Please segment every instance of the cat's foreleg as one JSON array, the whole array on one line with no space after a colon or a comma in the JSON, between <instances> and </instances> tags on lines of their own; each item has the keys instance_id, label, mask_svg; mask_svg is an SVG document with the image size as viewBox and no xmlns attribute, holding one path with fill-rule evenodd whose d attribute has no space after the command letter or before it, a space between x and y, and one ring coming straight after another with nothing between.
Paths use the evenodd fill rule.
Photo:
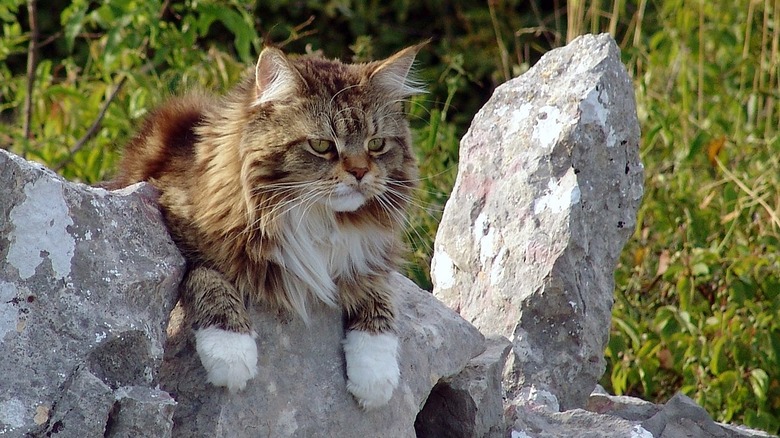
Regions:
<instances>
[{"instance_id":1,"label":"cat's foreleg","mask_svg":"<svg viewBox=\"0 0 780 438\"><path fill-rule=\"evenodd\" d=\"M232 285L217 271L203 267L195 267L189 270L181 286L182 300L194 330L197 351L202 363L208 374L208 381L214 385L226 387L232 392L244 389L248 380L256 376L258 354L255 340L256 334L252 331L245 304L238 290Z\"/></svg>"},{"instance_id":2,"label":"cat's foreleg","mask_svg":"<svg viewBox=\"0 0 780 438\"><path fill-rule=\"evenodd\" d=\"M400 374L398 362L398 340L394 325L395 314L391 291L388 287L386 278L378 276L367 276L362 278L340 281L341 296L343 305L347 315L347 332L343 342L347 371L347 388L355 397L362 408L369 409L380 407L388 403L398 383Z\"/></svg>"}]
</instances>

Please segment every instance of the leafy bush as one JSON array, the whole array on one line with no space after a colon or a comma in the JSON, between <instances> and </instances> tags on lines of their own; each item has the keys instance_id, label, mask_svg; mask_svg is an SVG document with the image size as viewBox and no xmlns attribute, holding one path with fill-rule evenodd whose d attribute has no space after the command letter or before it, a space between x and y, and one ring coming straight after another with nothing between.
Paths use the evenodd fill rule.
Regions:
<instances>
[{"instance_id":1,"label":"leafy bush","mask_svg":"<svg viewBox=\"0 0 780 438\"><path fill-rule=\"evenodd\" d=\"M541 54L582 33L609 31L622 47L624 60L635 81L642 132L642 157L647 171L646 190L634 238L627 245L619 266L611 337L606 353L608 368L602 383L613 391L661 401L680 390L694 398L718 420L742 423L777 433L780 428L780 269L778 258L780 185L778 78L780 12L766 3L744 0L730 3L677 0L590 2L552 2L509 0L481 2L427 0L382 2L355 0L253 2L249 0L175 0L37 1L36 33L29 24L28 0L0 0L0 146L58 169L66 178L94 183L112 174L118 151L147 112L170 95L195 86L223 90L232 85L265 43L275 43L294 53L320 50L326 55L354 61L385 56L406 45L434 37L429 49L420 54L420 75L431 84L431 94L414 101L409 109L421 165L421 191L408 227L412 253L408 274L423 287L431 287L428 272L432 242L443 205L454 181L458 143L475 111L485 102L496 85L525 71ZM37 60L28 73L29 43L35 33Z\"/></svg>"}]
</instances>

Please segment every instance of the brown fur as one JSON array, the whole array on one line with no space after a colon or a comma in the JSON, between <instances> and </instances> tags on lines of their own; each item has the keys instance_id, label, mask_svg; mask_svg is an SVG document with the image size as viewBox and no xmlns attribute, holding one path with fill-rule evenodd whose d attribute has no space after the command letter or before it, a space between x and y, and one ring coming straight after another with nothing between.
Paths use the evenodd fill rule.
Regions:
<instances>
[{"instance_id":1,"label":"brown fur","mask_svg":"<svg viewBox=\"0 0 780 438\"><path fill-rule=\"evenodd\" d=\"M326 218L322 229L360 235L361 248L366 252L365 267L345 269L332 279L337 288L337 299L347 315L348 328L378 333L393 330L394 315L392 293L387 277L399 264L404 211L416 178L416 165L411 148L409 128L403 114L403 100L418 91L405 78L418 47L410 48L384 61L355 65L305 56L292 61L276 49L265 49L255 70L222 99L196 93L172 100L151 114L126 149L116 178L108 186L116 189L140 181L149 181L161 191L159 202L172 235L188 261L188 271L181 286L182 302L195 328L212 326L245 334L252 331L245 306L256 302L280 311L296 311L306 318L306 309L284 285L294 274L275 257L297 229L286 211L287 202L304 202L301 214ZM367 173L380 176L385 183L356 210L330 212L307 200L306 188L273 189L273 184L309 182L316 178L326 184L337 178L361 178ZM341 150L318 156L306 148L309 138L325 138L341 144ZM386 139L387 151L376 155L363 148L366 138L378 135ZM278 70L286 74L286 82L273 75ZM379 244L370 240L393 236ZM327 225L332 215L334 225Z\"/></svg>"}]
</instances>

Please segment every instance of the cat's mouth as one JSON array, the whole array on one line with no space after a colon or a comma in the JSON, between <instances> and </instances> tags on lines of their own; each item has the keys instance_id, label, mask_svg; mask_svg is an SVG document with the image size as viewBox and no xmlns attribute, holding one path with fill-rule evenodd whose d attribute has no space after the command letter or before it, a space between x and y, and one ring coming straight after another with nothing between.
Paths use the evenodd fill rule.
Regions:
<instances>
[{"instance_id":1,"label":"cat's mouth","mask_svg":"<svg viewBox=\"0 0 780 438\"><path fill-rule=\"evenodd\" d=\"M361 207L366 201L368 197L360 187L343 184L338 184L331 193L325 200L326 204L335 211L340 212L349 212L354 211Z\"/></svg>"}]
</instances>

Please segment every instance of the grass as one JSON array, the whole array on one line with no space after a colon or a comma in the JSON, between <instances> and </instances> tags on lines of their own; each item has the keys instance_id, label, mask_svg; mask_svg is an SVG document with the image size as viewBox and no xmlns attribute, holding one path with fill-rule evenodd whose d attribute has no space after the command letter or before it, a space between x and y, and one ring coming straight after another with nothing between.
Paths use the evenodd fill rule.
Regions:
<instances>
[{"instance_id":1,"label":"grass","mask_svg":"<svg viewBox=\"0 0 780 438\"><path fill-rule=\"evenodd\" d=\"M684 0L645 2L630 10L624 2L609 10L579 9L580 31L592 31L594 22L608 21L622 47L624 59L635 82L638 111L642 128L642 159L646 168L646 190L634 238L627 244L617 272L617 287L611 338L607 353L609 368L602 382L614 391L662 401L678 390L692 397L720 421L742 423L776 433L780 427L780 326L775 319L780 311L780 266L778 258L778 216L780 173L778 154L778 45L780 14L777 2L741 1L726 5ZM578 32L568 29L570 37Z\"/></svg>"}]
</instances>

